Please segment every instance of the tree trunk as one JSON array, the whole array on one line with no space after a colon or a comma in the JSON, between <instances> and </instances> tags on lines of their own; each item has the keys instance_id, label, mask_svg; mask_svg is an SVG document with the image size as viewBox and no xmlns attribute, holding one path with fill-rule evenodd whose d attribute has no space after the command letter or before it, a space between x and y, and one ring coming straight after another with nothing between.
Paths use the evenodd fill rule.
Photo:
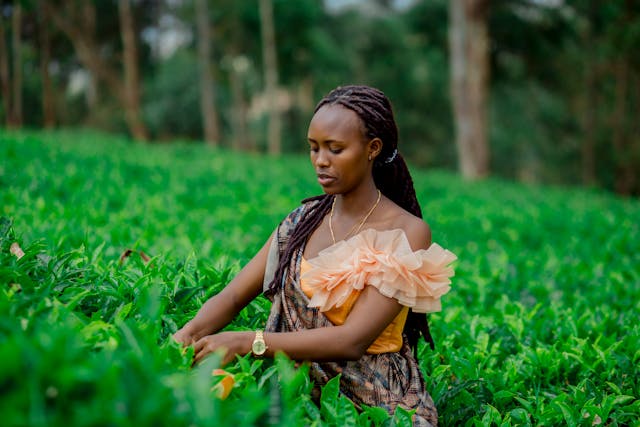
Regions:
<instances>
[{"instance_id":1,"label":"tree trunk","mask_svg":"<svg viewBox=\"0 0 640 427\"><path fill-rule=\"evenodd\" d=\"M91 17L96 15L91 1L83 2L83 8L80 12L72 0L66 0L62 5L55 7L48 2L44 2L47 12L57 27L66 34L72 43L79 59L86 69L90 71L94 80L99 80L105 83L117 99L125 111L125 117L130 133L137 139L146 139L146 129L140 118L139 103L139 91L135 93L138 86L136 55L134 50L133 54L135 69L134 73L130 68L125 72L125 84L123 84L118 72L102 59L100 50L90 32L91 28ZM128 38L134 35L131 14L129 13L131 35L123 36L123 43L128 45L133 41ZM126 68L131 67L131 63L126 59L131 57L130 47L125 46L124 60ZM126 83L134 81L134 96L128 89ZM128 30L122 29L123 33ZM135 40L133 42L135 50Z\"/></svg>"},{"instance_id":2,"label":"tree trunk","mask_svg":"<svg viewBox=\"0 0 640 427\"><path fill-rule=\"evenodd\" d=\"M581 154L581 176L583 185L592 185L596 183L595 156L597 117L598 94L596 85L598 80L599 68L597 61L597 56L592 54L590 50L587 48L583 57L582 72L582 89L578 95L581 104L580 109L582 133L582 141L580 146ZM590 0L587 16L587 25L585 25L581 35L582 46L589 47L596 47L596 41L592 27L597 16L596 2Z\"/></svg>"},{"instance_id":3,"label":"tree trunk","mask_svg":"<svg viewBox=\"0 0 640 427\"><path fill-rule=\"evenodd\" d=\"M198 46L198 60L200 71L200 93L201 111L204 128L204 136L207 143L214 145L218 145L220 137L216 108L215 107L215 84L213 78L211 62L211 34L209 18L209 12L207 4L207 0L196 0L196 19L198 31L197 48Z\"/></svg>"},{"instance_id":4,"label":"tree trunk","mask_svg":"<svg viewBox=\"0 0 640 427\"><path fill-rule=\"evenodd\" d=\"M618 59L614 65L615 87L614 109L611 118L611 128L612 141L615 153L615 191L620 194L629 195L633 189L635 178L631 160L629 158L630 153L628 145L629 138L626 127L627 107L629 92L629 64L626 57Z\"/></svg>"},{"instance_id":5,"label":"tree trunk","mask_svg":"<svg viewBox=\"0 0 640 427\"><path fill-rule=\"evenodd\" d=\"M119 12L123 50L124 82L124 93L122 97L124 102L125 112L125 118L135 140L145 141L148 139L146 127L141 119L140 96L140 83L137 60L138 59L135 34L130 2L129 0L119 0Z\"/></svg>"},{"instance_id":6,"label":"tree trunk","mask_svg":"<svg viewBox=\"0 0 640 427\"><path fill-rule=\"evenodd\" d=\"M614 96L614 106L611 118L611 128L612 141L615 152L615 191L620 194L629 195L636 194L640 191L638 180L638 152L634 144L638 142L638 137L632 133L634 120L630 118L630 111L634 111L632 105L633 99L634 73L632 66L634 57L630 51L623 49L615 60L613 73L615 85ZM628 28L633 21L633 0L625 0L621 22L622 28Z\"/></svg>"},{"instance_id":7,"label":"tree trunk","mask_svg":"<svg viewBox=\"0 0 640 427\"><path fill-rule=\"evenodd\" d=\"M487 100L489 75L487 14L489 5L487 0L449 0L449 36L451 72L450 79L455 129L455 138L458 155L459 169L464 177L472 179L480 178L488 175L490 153L487 134Z\"/></svg>"},{"instance_id":8,"label":"tree trunk","mask_svg":"<svg viewBox=\"0 0 640 427\"><path fill-rule=\"evenodd\" d=\"M19 128L22 124L23 120L22 107L22 57L21 53L22 45L21 41L22 19L22 10L21 6L18 2L14 2L12 18L12 44L13 66L13 74L12 79L13 89L11 121L14 126Z\"/></svg>"},{"instance_id":9,"label":"tree trunk","mask_svg":"<svg viewBox=\"0 0 640 427\"><path fill-rule=\"evenodd\" d=\"M231 88L232 100L232 109L231 114L233 131L232 148L237 151L256 151L248 132L247 125L247 107L244 95L244 89L243 84L246 65L245 59L239 56L231 55L230 72L229 76Z\"/></svg>"},{"instance_id":10,"label":"tree trunk","mask_svg":"<svg viewBox=\"0 0 640 427\"><path fill-rule=\"evenodd\" d=\"M0 94L2 98L2 102L5 118L5 123L8 128L11 123L11 101L10 103L11 95L10 87L9 66L9 62L8 58L9 54L7 47L5 33L4 17L0 12Z\"/></svg>"},{"instance_id":11,"label":"tree trunk","mask_svg":"<svg viewBox=\"0 0 640 427\"><path fill-rule=\"evenodd\" d=\"M269 154L280 154L282 150L281 143L281 123L280 114L277 97L278 71L277 67L275 37L273 14L273 6L271 0L260 0L259 4L261 25L262 43L265 85L265 89L269 106L268 133L267 132L268 139L267 144Z\"/></svg>"},{"instance_id":12,"label":"tree trunk","mask_svg":"<svg viewBox=\"0 0 640 427\"><path fill-rule=\"evenodd\" d=\"M583 135L581 147L581 175L583 185L592 185L596 182L595 169L595 147L596 143L595 139L597 119L596 104L597 106L596 76L593 63L584 68L584 82L582 123Z\"/></svg>"},{"instance_id":13,"label":"tree trunk","mask_svg":"<svg viewBox=\"0 0 640 427\"><path fill-rule=\"evenodd\" d=\"M42 83L42 93L43 123L45 128L53 128L55 125L55 109L53 88L49 72L49 67L51 55L51 48L49 28L49 20L45 8L41 6L44 0L40 0L38 13L39 17L40 54L40 71Z\"/></svg>"},{"instance_id":14,"label":"tree trunk","mask_svg":"<svg viewBox=\"0 0 640 427\"><path fill-rule=\"evenodd\" d=\"M109 88L119 100L124 92L118 73L105 63L99 53L99 49L92 35L87 32L87 25L85 21L86 16L91 14L93 7L92 2L86 2L82 15L78 17L73 15L76 11L72 3L67 2L63 8L52 7L49 3L45 1L45 6L49 15L58 28L69 38L79 59L87 70L89 70L95 79L102 80Z\"/></svg>"},{"instance_id":15,"label":"tree trunk","mask_svg":"<svg viewBox=\"0 0 640 427\"><path fill-rule=\"evenodd\" d=\"M96 25L96 14L95 7L92 1L84 1L82 8L82 16L81 18L84 37L89 40L88 44L91 46L95 46ZM91 116L94 115L100 101L100 86L95 71L87 67L87 73L89 74L88 85L85 97L86 104Z\"/></svg>"},{"instance_id":16,"label":"tree trunk","mask_svg":"<svg viewBox=\"0 0 640 427\"><path fill-rule=\"evenodd\" d=\"M303 78L298 87L297 94L297 100L296 102L298 106L305 114L313 111L314 106L314 98L313 94L314 90L314 81L312 76L308 75Z\"/></svg>"}]
</instances>

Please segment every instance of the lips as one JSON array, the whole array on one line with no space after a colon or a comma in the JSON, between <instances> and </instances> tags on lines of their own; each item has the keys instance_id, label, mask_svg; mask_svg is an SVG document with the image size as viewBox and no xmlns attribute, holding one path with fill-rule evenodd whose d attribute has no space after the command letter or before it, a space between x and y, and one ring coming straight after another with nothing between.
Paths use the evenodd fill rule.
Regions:
<instances>
[{"instance_id":1,"label":"lips","mask_svg":"<svg viewBox=\"0 0 640 427\"><path fill-rule=\"evenodd\" d=\"M323 186L327 186L335 182L336 178L332 176L327 174L326 174L321 173L317 174L317 179L320 185Z\"/></svg>"}]
</instances>

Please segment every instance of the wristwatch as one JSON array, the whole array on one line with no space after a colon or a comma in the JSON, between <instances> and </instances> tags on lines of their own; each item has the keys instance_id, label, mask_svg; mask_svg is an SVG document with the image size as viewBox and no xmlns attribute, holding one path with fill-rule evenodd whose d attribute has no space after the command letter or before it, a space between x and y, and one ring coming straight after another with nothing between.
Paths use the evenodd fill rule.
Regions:
<instances>
[{"instance_id":1,"label":"wristwatch","mask_svg":"<svg viewBox=\"0 0 640 427\"><path fill-rule=\"evenodd\" d=\"M253 341L252 346L252 353L255 357L259 357L263 356L267 349L266 343L265 343L263 335L263 331L258 330Z\"/></svg>"}]
</instances>

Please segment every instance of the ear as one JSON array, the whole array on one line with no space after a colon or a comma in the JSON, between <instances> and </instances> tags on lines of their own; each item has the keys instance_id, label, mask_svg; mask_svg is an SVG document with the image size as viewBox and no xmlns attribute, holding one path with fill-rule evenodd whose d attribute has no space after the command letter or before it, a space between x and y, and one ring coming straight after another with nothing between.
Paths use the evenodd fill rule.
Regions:
<instances>
[{"instance_id":1,"label":"ear","mask_svg":"<svg viewBox=\"0 0 640 427\"><path fill-rule=\"evenodd\" d=\"M382 143L381 139L376 137L369 141L368 146L368 153L371 159L372 160L373 160L379 155L381 151L383 146L383 141Z\"/></svg>"}]
</instances>

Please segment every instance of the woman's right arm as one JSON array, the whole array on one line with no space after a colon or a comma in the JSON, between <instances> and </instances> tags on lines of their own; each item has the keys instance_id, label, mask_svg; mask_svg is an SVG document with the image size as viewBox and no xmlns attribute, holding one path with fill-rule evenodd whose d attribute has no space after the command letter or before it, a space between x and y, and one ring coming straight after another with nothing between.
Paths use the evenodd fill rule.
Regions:
<instances>
[{"instance_id":1,"label":"woman's right arm","mask_svg":"<svg viewBox=\"0 0 640 427\"><path fill-rule=\"evenodd\" d=\"M204 336L212 334L223 328L232 321L239 312L251 301L261 293L262 289L269 248L275 233L274 232L260 250L252 259L221 292L213 296L205 302L193 319L188 322L174 334L174 339L185 345L190 345Z\"/></svg>"}]
</instances>

